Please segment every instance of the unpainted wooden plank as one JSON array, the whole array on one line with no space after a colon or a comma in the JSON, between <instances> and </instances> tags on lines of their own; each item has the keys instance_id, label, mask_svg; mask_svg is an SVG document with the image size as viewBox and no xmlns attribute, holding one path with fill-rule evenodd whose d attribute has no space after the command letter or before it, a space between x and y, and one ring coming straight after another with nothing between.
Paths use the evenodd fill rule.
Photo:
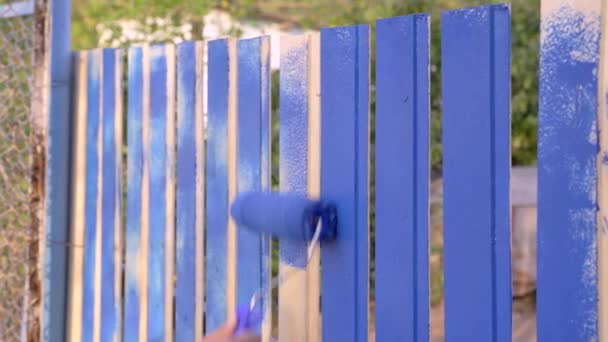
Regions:
<instances>
[{"instance_id":1,"label":"unpainted wooden plank","mask_svg":"<svg viewBox=\"0 0 608 342\"><path fill-rule=\"evenodd\" d=\"M87 102L87 87L88 57L89 51L77 52L75 59L77 64L76 69L74 93L75 99L75 111L73 117L73 125L72 134L74 141L72 145L72 177L70 233L70 261L68 309L67 326L67 339L72 342L81 341L82 337L82 322L84 250L85 205L86 191L86 152Z\"/></svg>"}]
</instances>

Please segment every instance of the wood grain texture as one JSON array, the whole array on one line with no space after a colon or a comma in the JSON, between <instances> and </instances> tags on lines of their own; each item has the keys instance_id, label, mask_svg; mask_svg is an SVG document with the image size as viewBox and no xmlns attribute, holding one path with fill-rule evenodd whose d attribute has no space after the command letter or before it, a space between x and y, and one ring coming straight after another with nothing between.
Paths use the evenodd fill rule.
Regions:
<instances>
[{"instance_id":1,"label":"wood grain texture","mask_svg":"<svg viewBox=\"0 0 608 342\"><path fill-rule=\"evenodd\" d=\"M511 275L510 252L510 201L509 197L510 155L510 11L507 5L500 4L443 12L442 17L442 62L444 202L445 318L446 340L471 341L511 341Z\"/></svg>"},{"instance_id":2,"label":"wood grain texture","mask_svg":"<svg viewBox=\"0 0 608 342\"><path fill-rule=\"evenodd\" d=\"M322 282L323 341L368 341L368 305L369 219L368 215L369 183L368 175L369 159L369 25L330 28L321 30L321 156L321 198L335 202L339 214L338 233L340 237L335 241L321 244Z\"/></svg>"},{"instance_id":3,"label":"wood grain texture","mask_svg":"<svg viewBox=\"0 0 608 342\"><path fill-rule=\"evenodd\" d=\"M541 4L541 32L539 98L538 160L538 207L537 336L539 341L589 341L598 339L598 268L597 264L598 232L597 208L598 204L597 188L598 182L597 162L598 144L597 122L598 114L598 78L601 26L599 1L577 0L543 0Z\"/></svg>"},{"instance_id":4,"label":"wood grain texture","mask_svg":"<svg viewBox=\"0 0 608 342\"><path fill-rule=\"evenodd\" d=\"M430 138L429 93L429 16L424 14L377 20L376 55L376 175L376 231L375 235L376 247L376 300L375 304L376 326L376 341L428 341L429 337L429 145Z\"/></svg>"},{"instance_id":5,"label":"wood grain texture","mask_svg":"<svg viewBox=\"0 0 608 342\"><path fill-rule=\"evenodd\" d=\"M88 52L78 52L75 58L76 64L75 86L74 90L75 106L72 134L74 141L72 145L72 155L71 178L72 188L71 195L70 242L72 247L70 251L70 261L68 309L67 330L67 340L71 342L82 341L82 320L84 260L84 242L86 183L86 172L87 106L88 102L87 93Z\"/></svg>"}]
</instances>

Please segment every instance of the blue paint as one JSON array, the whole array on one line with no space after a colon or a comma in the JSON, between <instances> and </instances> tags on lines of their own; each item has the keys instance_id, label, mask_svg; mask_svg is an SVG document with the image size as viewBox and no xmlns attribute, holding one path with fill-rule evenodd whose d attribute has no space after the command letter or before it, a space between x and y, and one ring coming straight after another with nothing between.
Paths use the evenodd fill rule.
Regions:
<instances>
[{"instance_id":1,"label":"blue paint","mask_svg":"<svg viewBox=\"0 0 608 342\"><path fill-rule=\"evenodd\" d=\"M143 108L143 92L142 47L129 48L128 57L128 101L127 134L128 138L127 171L127 201L125 271L124 328L123 338L125 342L133 342L138 341L139 335L140 309L140 294L138 284L138 275L141 228L141 212L142 198L141 194L143 170L142 112Z\"/></svg>"},{"instance_id":2,"label":"blue paint","mask_svg":"<svg viewBox=\"0 0 608 342\"><path fill-rule=\"evenodd\" d=\"M216 40L208 42L208 104L206 174L206 255L205 259L206 281L205 289L206 295L206 308L205 331L210 332L215 330L222 325L227 316L226 305L226 281L227 277L226 268L227 264L226 259L228 211L227 145L228 90L229 86L229 61L228 40Z\"/></svg>"},{"instance_id":3,"label":"blue paint","mask_svg":"<svg viewBox=\"0 0 608 342\"><path fill-rule=\"evenodd\" d=\"M508 6L500 4L445 12L442 16L443 164L444 180L445 335L447 340L462 341L511 341L511 292L509 180L510 174L510 11Z\"/></svg>"},{"instance_id":4,"label":"blue paint","mask_svg":"<svg viewBox=\"0 0 608 342\"><path fill-rule=\"evenodd\" d=\"M565 5L558 10L543 17L541 27L542 31L539 92L538 199L538 252L537 333L539 341L590 341L598 339L597 284L597 166L596 161L598 150L596 128L599 56L600 18L592 14L587 14Z\"/></svg>"},{"instance_id":5,"label":"blue paint","mask_svg":"<svg viewBox=\"0 0 608 342\"><path fill-rule=\"evenodd\" d=\"M308 90L308 40L281 54L280 91L280 104L281 104L279 137L280 179L280 191L305 194L307 190L308 164ZM279 246L280 257L282 262L299 267L305 267L307 259L307 241L281 240Z\"/></svg>"},{"instance_id":6,"label":"blue paint","mask_svg":"<svg viewBox=\"0 0 608 342\"><path fill-rule=\"evenodd\" d=\"M367 341L368 330L368 187L369 99L369 25L359 25L321 30L321 101L321 198L336 202L338 213L338 239L334 242L321 244L322 281L323 341Z\"/></svg>"},{"instance_id":7,"label":"blue paint","mask_svg":"<svg viewBox=\"0 0 608 342\"><path fill-rule=\"evenodd\" d=\"M176 270L177 282L175 292L175 341L195 341L195 306L204 304L195 302L195 250L196 234L202 233L201 227L196 227L196 162L195 121L196 59L194 42L186 42L178 45L177 58L177 159L176 181L177 185L176 196Z\"/></svg>"},{"instance_id":8,"label":"blue paint","mask_svg":"<svg viewBox=\"0 0 608 342\"><path fill-rule=\"evenodd\" d=\"M167 184L166 180L167 148L167 59L165 51L165 45L157 45L150 48L150 131L149 144L150 148L149 155L149 187L151 196L149 198L149 238L148 281L148 340L162 342L165 338L165 277L170 275L166 275L165 270L166 255L165 251L166 243L166 196Z\"/></svg>"},{"instance_id":9,"label":"blue paint","mask_svg":"<svg viewBox=\"0 0 608 342\"><path fill-rule=\"evenodd\" d=\"M65 324L68 284L67 280L68 250L64 245L51 242L69 241L69 200L70 182L66 182L70 174L70 140L71 124L70 99L71 91L70 87L71 67L77 63L71 63L70 35L71 19L71 0L53 0L49 6L49 15L54 19L49 22L50 37L48 54L50 71L48 75L49 98L48 117L44 118L47 129L46 140L42 142L46 156L44 214L46 218L44 230L46 243L43 258L41 305L41 338L45 341L65 341ZM38 132L44 136L44 132Z\"/></svg>"},{"instance_id":10,"label":"blue paint","mask_svg":"<svg viewBox=\"0 0 608 342\"><path fill-rule=\"evenodd\" d=\"M253 191L261 191L261 139L261 74L260 53L261 37L238 41L238 90L238 115L237 124L238 128L237 167L237 186L238 192ZM237 302L241 304L248 304L254 292L262 286L261 271L262 254L260 234L238 227L237 232Z\"/></svg>"},{"instance_id":11,"label":"blue paint","mask_svg":"<svg viewBox=\"0 0 608 342\"><path fill-rule=\"evenodd\" d=\"M116 86L117 82L116 73L121 61L116 58L117 50L113 49L103 49L103 92L102 96L103 122L102 130L103 134L102 195L102 251L101 270L102 274L101 303L101 320L100 337L102 341L112 341L118 334L118 319L120 312L119 295L115 290L116 269L115 248L116 216L120 210L118 200L122 194L119 181L120 173L120 160L117 160L117 152L116 140L117 134L123 134L115 131L115 120L122 120L122 116L116 117Z\"/></svg>"},{"instance_id":12,"label":"blue paint","mask_svg":"<svg viewBox=\"0 0 608 342\"><path fill-rule=\"evenodd\" d=\"M376 244L376 341L429 341L429 273L428 269L429 235L429 102L429 16L425 14L377 20L376 71L376 230L375 238Z\"/></svg>"},{"instance_id":13,"label":"blue paint","mask_svg":"<svg viewBox=\"0 0 608 342\"><path fill-rule=\"evenodd\" d=\"M87 68L88 72L87 87L86 160L86 171L85 182L86 186L85 207L85 218L84 259L82 323L82 341L93 341L93 334L95 283L96 235L97 227L98 181L100 163L99 159L98 140L100 125L100 84L101 50L96 50L89 53L87 60Z\"/></svg>"}]
</instances>

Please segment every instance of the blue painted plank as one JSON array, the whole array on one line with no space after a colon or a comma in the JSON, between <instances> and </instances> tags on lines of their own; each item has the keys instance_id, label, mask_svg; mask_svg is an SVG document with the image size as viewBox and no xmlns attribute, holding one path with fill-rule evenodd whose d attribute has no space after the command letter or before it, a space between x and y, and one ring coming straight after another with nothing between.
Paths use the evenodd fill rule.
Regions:
<instances>
[{"instance_id":1,"label":"blue painted plank","mask_svg":"<svg viewBox=\"0 0 608 342\"><path fill-rule=\"evenodd\" d=\"M227 127L228 105L229 71L229 55L228 40L216 40L208 43L208 107L207 130L206 183L206 237L205 246L206 256L205 260L206 280L205 292L206 296L205 332L213 331L223 324L227 316L226 300L227 258L228 190L227 163Z\"/></svg>"},{"instance_id":2,"label":"blue painted plank","mask_svg":"<svg viewBox=\"0 0 608 342\"><path fill-rule=\"evenodd\" d=\"M141 47L129 48L128 63L128 104L127 131L128 141L127 164L127 208L125 246L126 250L125 257L125 277L124 330L123 337L125 342L138 341L139 337L140 313L140 297L138 276L141 226L142 202L143 153L142 129L143 93L143 51Z\"/></svg>"},{"instance_id":3,"label":"blue painted plank","mask_svg":"<svg viewBox=\"0 0 608 342\"><path fill-rule=\"evenodd\" d=\"M94 332L94 315L95 281L97 234L98 180L100 165L100 158L98 146L98 141L100 126L100 103L101 91L100 87L101 59L101 50L95 50L88 55L87 113L86 168L85 229L84 251L83 300L82 341L92 341Z\"/></svg>"},{"instance_id":4,"label":"blue painted plank","mask_svg":"<svg viewBox=\"0 0 608 342\"><path fill-rule=\"evenodd\" d=\"M600 3L579 1L568 2L554 1L550 2L544 1L542 6L539 99L538 164L538 244L537 329L539 341L598 341L597 238L597 168L596 159L598 151L597 127L599 50L600 46Z\"/></svg>"},{"instance_id":5,"label":"blue painted plank","mask_svg":"<svg viewBox=\"0 0 608 342\"><path fill-rule=\"evenodd\" d=\"M509 178L510 174L510 11L508 6L500 4L445 12L442 16L443 151L444 183L445 336L446 340L463 341L511 341L511 298Z\"/></svg>"},{"instance_id":6,"label":"blue painted plank","mask_svg":"<svg viewBox=\"0 0 608 342\"><path fill-rule=\"evenodd\" d=\"M71 90L70 86L71 68L71 41L70 37L71 17L71 1L52 1L47 8L52 19L49 23L48 54L43 56L49 60L48 86L48 113L42 117L37 133L46 138L43 142L43 151L46 155L46 163L44 171L44 207L44 228L45 248L40 251L43 268L42 272L40 337L45 341L66 341L65 324L68 284L67 280L68 250L65 246L52 242L69 240L69 203L70 183L66 181L70 174L70 133L71 117L70 106Z\"/></svg>"},{"instance_id":7,"label":"blue painted plank","mask_svg":"<svg viewBox=\"0 0 608 342\"><path fill-rule=\"evenodd\" d=\"M113 341L119 334L118 329L120 310L120 294L116 292L115 282L121 274L117 274L117 263L115 249L119 246L115 245L116 234L121 232L116 218L120 213L119 199L122 194L120 186L120 168L121 160L117 152L117 135L123 132L116 132L116 120L122 120L122 116L117 116L116 109L120 100L116 98L116 89L118 84L117 75L121 65L120 52L114 49L103 49L103 92L102 99L103 117L102 130L103 134L102 197L102 240L101 244L102 252L101 268L102 276L101 301L101 332L100 337L102 341Z\"/></svg>"},{"instance_id":8,"label":"blue painted plank","mask_svg":"<svg viewBox=\"0 0 608 342\"><path fill-rule=\"evenodd\" d=\"M148 280L148 320L147 325L149 341L165 341L165 277L170 275L166 275L165 270L166 257L165 253L166 237L166 202L167 179L166 174L167 150L167 58L164 45L155 45L150 48L150 100L149 173L149 187L151 195L149 199L149 229Z\"/></svg>"},{"instance_id":9,"label":"blue painted plank","mask_svg":"<svg viewBox=\"0 0 608 342\"><path fill-rule=\"evenodd\" d=\"M375 249L376 263L375 286L376 341L428 341L429 337L429 187L429 51L429 16L425 14L407 16L378 20L376 44L376 183L376 218Z\"/></svg>"},{"instance_id":10,"label":"blue painted plank","mask_svg":"<svg viewBox=\"0 0 608 342\"><path fill-rule=\"evenodd\" d=\"M369 117L369 25L360 25L321 30L321 133L321 197L336 203L339 215L338 240L331 243L324 243L321 250L322 280L323 341L366 341L368 333L368 199L369 192L368 169Z\"/></svg>"},{"instance_id":11,"label":"blue painted plank","mask_svg":"<svg viewBox=\"0 0 608 342\"><path fill-rule=\"evenodd\" d=\"M195 250L196 234L201 232L196 232L196 213L195 209L196 197L196 168L195 111L196 69L195 46L194 42L186 42L178 45L177 64L177 133L176 212L176 273L177 281L175 293L176 298L175 325L175 337L177 341L194 341L195 335L195 306L203 303L195 303Z\"/></svg>"},{"instance_id":12,"label":"blue painted plank","mask_svg":"<svg viewBox=\"0 0 608 342\"><path fill-rule=\"evenodd\" d=\"M306 194L308 189L308 100L308 92L309 38L305 36L297 42L291 43L288 47L282 44L283 52L281 57L280 90L280 100L279 157L280 164L279 178L280 191ZM307 243L303 241L297 241L281 240L279 246L279 254L282 262L298 267L306 266ZM307 296L304 292L301 296Z\"/></svg>"},{"instance_id":13,"label":"blue painted plank","mask_svg":"<svg viewBox=\"0 0 608 342\"><path fill-rule=\"evenodd\" d=\"M238 50L238 110L237 129L238 133L237 162L237 192L261 191L262 173L262 116L261 47L262 37L238 41ZM262 285L262 246L261 235L238 226L237 231L237 303L242 304L248 304L252 296ZM266 116L269 111L265 111Z\"/></svg>"}]
</instances>

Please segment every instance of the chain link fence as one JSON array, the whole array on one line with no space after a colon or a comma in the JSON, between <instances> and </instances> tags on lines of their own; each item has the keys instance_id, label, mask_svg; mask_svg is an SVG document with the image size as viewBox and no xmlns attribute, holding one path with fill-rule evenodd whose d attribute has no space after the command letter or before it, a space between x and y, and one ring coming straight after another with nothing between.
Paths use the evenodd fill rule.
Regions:
<instances>
[{"instance_id":1,"label":"chain link fence","mask_svg":"<svg viewBox=\"0 0 608 342\"><path fill-rule=\"evenodd\" d=\"M36 264L31 262L30 246L36 243L37 231L32 219L32 173L33 152L32 135L32 119L34 75L34 56L35 32L34 1L23 1L15 2L0 0L0 341L23 341L27 339L28 321L35 315L32 315L37 299L30 295L30 277Z\"/></svg>"}]
</instances>

